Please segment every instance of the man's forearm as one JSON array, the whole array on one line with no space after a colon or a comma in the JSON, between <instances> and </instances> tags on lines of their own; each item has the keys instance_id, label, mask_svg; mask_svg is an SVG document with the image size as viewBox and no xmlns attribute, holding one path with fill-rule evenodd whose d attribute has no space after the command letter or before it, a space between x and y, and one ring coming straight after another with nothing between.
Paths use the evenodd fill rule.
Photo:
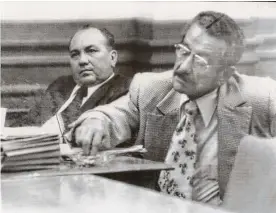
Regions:
<instances>
[{"instance_id":1,"label":"man's forearm","mask_svg":"<svg viewBox=\"0 0 276 213\"><path fill-rule=\"evenodd\" d=\"M122 97L110 104L106 105L100 106L81 115L90 119L95 119L103 121L111 141L111 146L113 147L121 143L131 139L133 130L137 129L139 124L139 118L138 111L135 105L130 100L128 95Z\"/></svg>"}]
</instances>

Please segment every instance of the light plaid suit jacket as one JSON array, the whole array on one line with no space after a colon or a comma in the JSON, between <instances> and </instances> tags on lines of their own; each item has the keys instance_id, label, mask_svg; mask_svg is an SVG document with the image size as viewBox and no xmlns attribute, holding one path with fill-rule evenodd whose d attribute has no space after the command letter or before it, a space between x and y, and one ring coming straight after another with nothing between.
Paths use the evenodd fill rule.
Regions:
<instances>
[{"instance_id":1,"label":"light plaid suit jacket","mask_svg":"<svg viewBox=\"0 0 276 213\"><path fill-rule=\"evenodd\" d=\"M144 157L156 161L164 161L165 157L167 153L173 132L179 120L180 94L172 88L172 71L160 73L144 73L136 74L131 84L129 93L112 103L107 105L101 106L92 111L89 117L96 117L105 120L111 141L113 146L129 139L134 135L137 137L136 144L143 144L148 151ZM242 75L236 72L219 90L218 105L218 170L221 195L223 195L231 172L238 146L242 137L246 135L253 135L261 137L276 137L276 82L269 78L262 78Z\"/></svg>"}]
</instances>

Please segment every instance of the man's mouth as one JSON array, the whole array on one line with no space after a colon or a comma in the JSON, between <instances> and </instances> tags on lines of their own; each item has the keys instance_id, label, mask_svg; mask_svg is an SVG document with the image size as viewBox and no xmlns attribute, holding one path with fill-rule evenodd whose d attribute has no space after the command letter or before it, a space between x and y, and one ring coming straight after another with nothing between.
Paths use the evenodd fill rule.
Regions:
<instances>
[{"instance_id":1,"label":"man's mouth","mask_svg":"<svg viewBox=\"0 0 276 213\"><path fill-rule=\"evenodd\" d=\"M174 76L177 81L185 83L187 82L187 78L186 78L182 76L176 75Z\"/></svg>"},{"instance_id":2,"label":"man's mouth","mask_svg":"<svg viewBox=\"0 0 276 213\"><path fill-rule=\"evenodd\" d=\"M83 69L85 70L81 70L79 73L80 76L87 75L91 74L91 71L93 74L93 69Z\"/></svg>"}]
</instances>

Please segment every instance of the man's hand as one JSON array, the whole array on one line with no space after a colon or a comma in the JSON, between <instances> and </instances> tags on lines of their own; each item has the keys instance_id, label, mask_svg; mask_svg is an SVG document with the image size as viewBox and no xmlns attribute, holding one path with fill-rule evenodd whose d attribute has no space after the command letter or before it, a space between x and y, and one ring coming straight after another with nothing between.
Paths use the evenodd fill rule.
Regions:
<instances>
[{"instance_id":1,"label":"man's hand","mask_svg":"<svg viewBox=\"0 0 276 213\"><path fill-rule=\"evenodd\" d=\"M85 155L94 155L99 151L97 150L102 150L110 148L110 142L107 130L105 127L104 122L98 119L92 118L82 118L80 119L79 119L75 122L69 125L69 127L76 127L75 132L75 142L82 147L84 156Z\"/></svg>"}]
</instances>

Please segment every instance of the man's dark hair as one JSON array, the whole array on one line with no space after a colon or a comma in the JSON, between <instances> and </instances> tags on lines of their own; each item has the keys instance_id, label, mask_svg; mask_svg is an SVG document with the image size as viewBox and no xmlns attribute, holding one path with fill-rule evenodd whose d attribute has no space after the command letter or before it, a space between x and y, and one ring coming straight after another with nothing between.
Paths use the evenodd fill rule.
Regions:
<instances>
[{"instance_id":1,"label":"man's dark hair","mask_svg":"<svg viewBox=\"0 0 276 213\"><path fill-rule=\"evenodd\" d=\"M114 35L109 31L105 28L98 28L93 26L89 24L82 26L77 32L81 31L82 30L91 29L89 28L94 29L98 29L103 35L106 39L107 43L107 46L111 48L111 49L115 49L115 42ZM72 38L74 37L76 33L71 37L69 44L70 46Z\"/></svg>"},{"instance_id":2,"label":"man's dark hair","mask_svg":"<svg viewBox=\"0 0 276 213\"><path fill-rule=\"evenodd\" d=\"M205 11L198 14L185 28L183 32L183 41L187 32L191 26L195 23L202 27L206 29L206 31L209 35L225 41L228 45L227 51L225 55L226 61L229 66L234 65L239 61L244 51L244 35L241 29L235 21L225 14L219 12L209 11Z\"/></svg>"}]
</instances>

